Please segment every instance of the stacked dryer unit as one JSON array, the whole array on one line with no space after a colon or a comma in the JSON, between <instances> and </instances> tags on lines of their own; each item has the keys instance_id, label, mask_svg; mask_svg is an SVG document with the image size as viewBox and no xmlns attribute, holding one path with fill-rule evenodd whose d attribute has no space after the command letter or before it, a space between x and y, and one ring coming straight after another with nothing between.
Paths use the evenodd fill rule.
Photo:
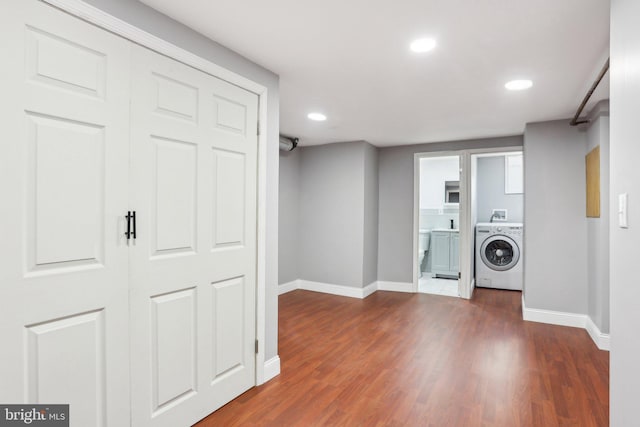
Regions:
<instances>
[{"instance_id":1,"label":"stacked dryer unit","mask_svg":"<svg viewBox=\"0 0 640 427\"><path fill-rule=\"evenodd\" d=\"M515 290L522 290L523 286L523 223L477 223L475 237L476 254L475 267L476 271L475 278L475 286L480 287Z\"/></svg>"}]
</instances>

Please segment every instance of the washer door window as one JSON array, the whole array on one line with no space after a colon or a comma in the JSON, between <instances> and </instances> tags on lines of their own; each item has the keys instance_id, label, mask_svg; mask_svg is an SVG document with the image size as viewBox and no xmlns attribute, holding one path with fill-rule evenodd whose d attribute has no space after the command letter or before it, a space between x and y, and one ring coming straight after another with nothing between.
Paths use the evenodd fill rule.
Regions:
<instances>
[{"instance_id":1,"label":"washer door window","mask_svg":"<svg viewBox=\"0 0 640 427\"><path fill-rule=\"evenodd\" d=\"M483 261L486 266L497 271L505 271L514 267L517 263L519 259L520 253L518 246L511 238L503 235L496 235L488 238L483 242L480 253Z\"/></svg>"}]
</instances>

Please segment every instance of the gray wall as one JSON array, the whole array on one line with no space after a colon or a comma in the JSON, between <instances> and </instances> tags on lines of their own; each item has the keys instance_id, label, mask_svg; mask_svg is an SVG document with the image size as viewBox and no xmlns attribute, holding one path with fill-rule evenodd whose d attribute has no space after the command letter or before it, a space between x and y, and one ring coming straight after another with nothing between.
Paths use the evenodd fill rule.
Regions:
<instances>
[{"instance_id":1,"label":"gray wall","mask_svg":"<svg viewBox=\"0 0 640 427\"><path fill-rule=\"evenodd\" d=\"M638 121L640 98L640 74L637 69L640 56L640 26L637 21L640 14L640 3L636 0L612 0L611 19L611 64L610 171L611 224L610 229L610 277L611 319L610 388L611 427L624 427L638 424L638 397L640 393L640 335L638 329L640 322L640 289L638 278L638 247L640 240L640 164L640 127ZM613 214L617 209L618 195L622 193L628 193L628 229L619 228L617 219Z\"/></svg>"},{"instance_id":2,"label":"gray wall","mask_svg":"<svg viewBox=\"0 0 640 427\"><path fill-rule=\"evenodd\" d=\"M266 335L265 356L267 360L277 355L278 321L278 295L277 291L278 273L278 166L279 102L278 94L279 88L278 76L217 43L135 0L86 0L86 2L124 21L225 68L267 87L269 96L268 113L268 138L266 176L267 174L266 217Z\"/></svg>"},{"instance_id":3,"label":"gray wall","mask_svg":"<svg viewBox=\"0 0 640 427\"><path fill-rule=\"evenodd\" d=\"M588 314L602 333L609 333L609 225L610 218L609 199L609 106L607 101L603 101L596 106L590 117L591 123L587 132L587 153L597 146L600 146L600 218L587 218L587 244L588 286Z\"/></svg>"},{"instance_id":4,"label":"gray wall","mask_svg":"<svg viewBox=\"0 0 640 427\"><path fill-rule=\"evenodd\" d=\"M378 149L367 143L364 147L364 231L363 266L363 285L365 286L377 280L378 254L378 187L379 183L378 174Z\"/></svg>"},{"instance_id":5,"label":"gray wall","mask_svg":"<svg viewBox=\"0 0 640 427\"><path fill-rule=\"evenodd\" d=\"M355 287L363 287L365 175L365 150L368 143L360 141L308 147L301 148L300 170L299 247L299 279L331 284Z\"/></svg>"},{"instance_id":6,"label":"gray wall","mask_svg":"<svg viewBox=\"0 0 640 427\"><path fill-rule=\"evenodd\" d=\"M278 283L282 284L290 282L299 278L298 259L299 220L300 166L301 149L296 149L288 152L280 152L279 175L279 241L278 250L279 254Z\"/></svg>"},{"instance_id":7,"label":"gray wall","mask_svg":"<svg viewBox=\"0 0 640 427\"><path fill-rule=\"evenodd\" d=\"M438 143L382 148L379 152L379 197L378 212L379 216L378 233L378 280L410 283L413 279L413 250L414 154L418 153L485 148L521 146L523 141L521 136L508 137Z\"/></svg>"},{"instance_id":8,"label":"gray wall","mask_svg":"<svg viewBox=\"0 0 640 427\"><path fill-rule=\"evenodd\" d=\"M576 127L570 127L567 120L527 124L524 136L524 205L526 222L525 227L524 250L525 286L524 297L527 308L533 308L583 314L587 313L587 247L585 208L585 160L586 134Z\"/></svg>"},{"instance_id":9,"label":"gray wall","mask_svg":"<svg viewBox=\"0 0 640 427\"><path fill-rule=\"evenodd\" d=\"M477 160L477 185L476 189L477 205L477 222L489 222L493 209L507 209L507 220L510 222L523 222L523 194L505 194L505 156L497 156L493 157L479 157Z\"/></svg>"}]
</instances>

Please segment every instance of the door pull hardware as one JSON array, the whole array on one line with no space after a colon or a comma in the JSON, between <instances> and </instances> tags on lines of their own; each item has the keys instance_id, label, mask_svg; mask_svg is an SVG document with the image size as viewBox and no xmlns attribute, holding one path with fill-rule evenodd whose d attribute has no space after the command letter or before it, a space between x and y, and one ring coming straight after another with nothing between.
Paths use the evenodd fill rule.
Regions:
<instances>
[{"instance_id":1,"label":"door pull hardware","mask_svg":"<svg viewBox=\"0 0 640 427\"><path fill-rule=\"evenodd\" d=\"M126 223L126 230L125 234L127 241L129 241L131 237L131 221L132 217L131 215L131 211L128 211L126 217L125 215Z\"/></svg>"},{"instance_id":2,"label":"door pull hardware","mask_svg":"<svg viewBox=\"0 0 640 427\"><path fill-rule=\"evenodd\" d=\"M136 238L136 211L127 211L127 215L125 216L127 225L125 235L128 242L132 237L134 241Z\"/></svg>"},{"instance_id":3,"label":"door pull hardware","mask_svg":"<svg viewBox=\"0 0 640 427\"><path fill-rule=\"evenodd\" d=\"M132 211L132 217L133 223L132 232L132 236L135 241L136 237L136 211Z\"/></svg>"}]
</instances>

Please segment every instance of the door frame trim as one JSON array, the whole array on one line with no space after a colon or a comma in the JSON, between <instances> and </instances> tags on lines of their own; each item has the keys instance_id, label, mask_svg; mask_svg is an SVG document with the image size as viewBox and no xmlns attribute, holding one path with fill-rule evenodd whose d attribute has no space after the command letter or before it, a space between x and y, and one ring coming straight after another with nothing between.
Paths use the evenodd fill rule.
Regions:
<instances>
[{"instance_id":1,"label":"door frame trim","mask_svg":"<svg viewBox=\"0 0 640 427\"><path fill-rule=\"evenodd\" d=\"M257 222L256 320L256 338L261 344L256 355L256 369L255 384L259 385L269 380L265 375L266 319L266 189L267 175L266 171L267 157L267 122L268 88L236 73L207 60L105 12L80 0L42 0L46 3L99 27L154 51L228 82L254 93L259 96L258 107L259 133L258 138L258 155Z\"/></svg>"},{"instance_id":2,"label":"door frame trim","mask_svg":"<svg viewBox=\"0 0 640 427\"><path fill-rule=\"evenodd\" d=\"M463 165L464 159L464 151L438 151L436 152L420 152L414 153L414 193L413 216L413 243L412 247L413 269L412 274L413 292L417 294L419 285L418 262L419 232L420 204L420 160L424 158L455 157L459 157L460 179L460 193L461 199L459 205L459 226L460 246L459 250L461 254L465 236L462 225L462 221L464 217L464 198L467 191L464 185L465 181L462 172L464 169ZM462 257L460 257L461 276L458 280L458 293L462 295L462 285L466 279L466 275L464 270Z\"/></svg>"}]
</instances>

